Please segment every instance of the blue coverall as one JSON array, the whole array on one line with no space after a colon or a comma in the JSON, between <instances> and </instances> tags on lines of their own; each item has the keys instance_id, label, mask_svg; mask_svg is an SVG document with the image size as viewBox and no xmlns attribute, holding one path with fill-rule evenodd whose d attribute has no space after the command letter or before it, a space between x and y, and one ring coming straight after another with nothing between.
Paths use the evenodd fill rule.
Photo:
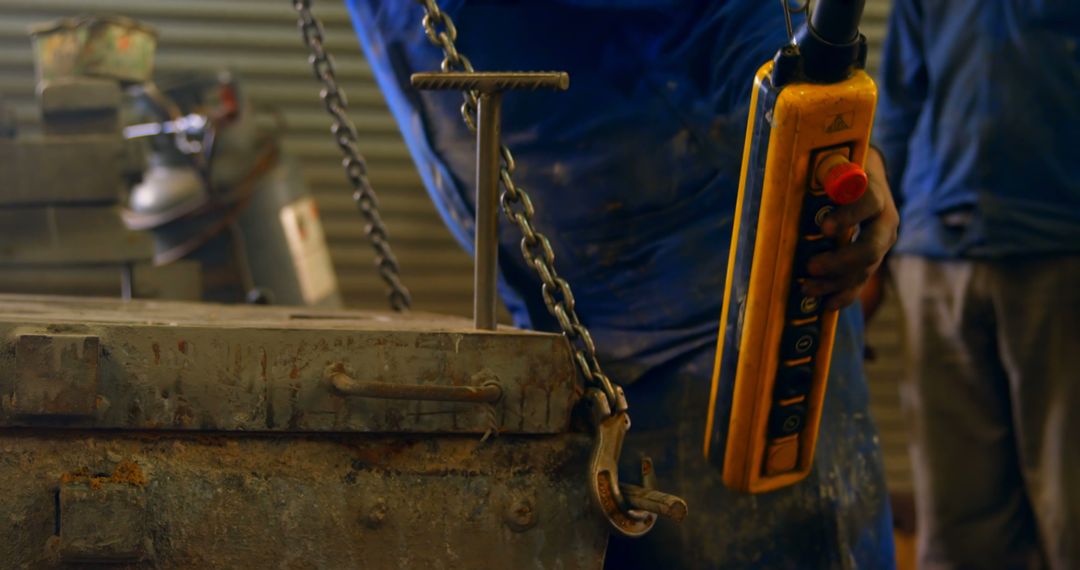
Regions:
<instances>
[{"instance_id":1,"label":"blue coverall","mask_svg":"<svg viewBox=\"0 0 1080 570\"><path fill-rule=\"evenodd\" d=\"M572 83L568 93L511 93L504 102L502 134L517 158L517 183L531 193L538 228L551 238L559 272L571 282L582 321L591 329L608 374L626 387L633 424L623 459L630 475L642 453L654 457L661 486L688 499L691 513L680 527L665 521L642 541L614 540L608 550L609 568L890 568L894 565L890 517L876 433L868 415L867 389L861 363L863 348L861 314L854 308L842 312L814 473L800 485L764 495L743 495L723 488L718 469L705 463L701 449L750 91L755 70L786 40L781 10L772 1L651 0L477 1L445 0L440 6L458 25L457 47L480 70L566 70ZM431 196L455 237L472 248L475 141L459 117L460 93L414 91L407 82L411 72L438 69L443 54L428 41L421 26L422 6L405 0L349 0L360 42ZM518 326L558 331L541 298L539 281L520 257L518 228L502 220L500 227L500 291Z\"/></svg>"}]
</instances>

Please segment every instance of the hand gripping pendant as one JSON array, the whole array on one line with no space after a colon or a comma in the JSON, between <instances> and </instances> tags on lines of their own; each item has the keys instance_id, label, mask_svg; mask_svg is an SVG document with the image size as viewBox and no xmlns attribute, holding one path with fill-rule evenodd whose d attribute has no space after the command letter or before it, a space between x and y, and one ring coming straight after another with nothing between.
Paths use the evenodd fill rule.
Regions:
<instances>
[{"instance_id":1,"label":"hand gripping pendant","mask_svg":"<svg viewBox=\"0 0 1080 570\"><path fill-rule=\"evenodd\" d=\"M821 299L801 293L809 258L837 247L837 241L823 236L820 225L832 209L858 200L868 185L863 169L876 102L876 86L861 68L865 58L865 38L856 31L862 3L849 0L820 0L809 25L802 28L793 42L760 68L754 82L727 274L705 441L705 456L721 467L725 484L738 491L760 493L794 484L809 475L813 462L838 316L836 310L823 310ZM835 35L830 39L821 37L816 29Z\"/></svg>"}]
</instances>

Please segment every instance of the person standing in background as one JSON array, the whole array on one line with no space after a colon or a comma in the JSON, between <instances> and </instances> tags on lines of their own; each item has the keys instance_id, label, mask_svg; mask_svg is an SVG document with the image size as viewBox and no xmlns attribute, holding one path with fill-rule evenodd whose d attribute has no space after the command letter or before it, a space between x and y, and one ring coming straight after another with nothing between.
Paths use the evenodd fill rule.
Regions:
<instances>
[{"instance_id":1,"label":"person standing in background","mask_svg":"<svg viewBox=\"0 0 1080 570\"><path fill-rule=\"evenodd\" d=\"M1073 0L1019 0L1008 2L969 0L895 0L881 66L879 108L875 134L903 220L890 268L905 318L907 378L902 386L902 400L911 428L920 565L925 569L1080 568L1080 229L1080 2Z\"/></svg>"}]
</instances>

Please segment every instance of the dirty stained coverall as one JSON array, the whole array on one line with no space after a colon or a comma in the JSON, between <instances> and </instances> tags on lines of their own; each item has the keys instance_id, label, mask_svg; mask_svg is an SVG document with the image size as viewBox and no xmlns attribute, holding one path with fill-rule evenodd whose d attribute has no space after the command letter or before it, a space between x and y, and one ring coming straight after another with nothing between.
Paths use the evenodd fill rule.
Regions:
<instances>
[{"instance_id":1,"label":"dirty stained coverall","mask_svg":"<svg viewBox=\"0 0 1080 570\"><path fill-rule=\"evenodd\" d=\"M895 0L881 66L880 97L875 140L883 153L902 221L891 267L905 319L907 376L902 389L902 401L912 433L911 453L917 502L919 559L925 569L1024 567L1028 557L1043 557L1051 569L1080 568L1080 413L1080 328L1076 325L1080 312L1080 3L1076 0L1017 0L999 3L974 0Z\"/></svg>"},{"instance_id":2,"label":"dirty stained coverall","mask_svg":"<svg viewBox=\"0 0 1080 570\"><path fill-rule=\"evenodd\" d=\"M786 40L781 9L772 2L651 0L479 1L445 0L441 6L458 24L458 48L480 70L566 70L572 79L569 92L508 93L503 106L503 138L517 156L517 183L532 194L538 228L551 238L559 272L571 282L581 318L591 330L609 376L626 386L633 424L623 459L629 476L643 453L654 457L661 486L688 499L690 514L680 527L664 521L643 541L614 540L608 550L611 568L892 568L891 524L876 433L868 416L866 383L861 369L862 321L857 308L842 311L814 473L795 487L760 496L742 495L723 488L719 470L704 463L701 447L753 73ZM411 72L438 69L443 54L426 39L421 25L422 7L406 0L350 0L349 7L363 48L431 196L454 236L468 249L472 244L475 142L459 116L460 93L414 91L407 82ZM517 226L500 220L500 292L518 326L558 331L542 300L539 282L521 259Z\"/></svg>"}]
</instances>

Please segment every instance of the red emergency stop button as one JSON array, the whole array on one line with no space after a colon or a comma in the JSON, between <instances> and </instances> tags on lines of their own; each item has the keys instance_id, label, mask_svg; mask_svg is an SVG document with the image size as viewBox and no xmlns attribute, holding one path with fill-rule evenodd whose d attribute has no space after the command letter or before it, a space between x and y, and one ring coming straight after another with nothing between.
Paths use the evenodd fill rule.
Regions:
<instances>
[{"instance_id":1,"label":"red emergency stop button","mask_svg":"<svg viewBox=\"0 0 1080 570\"><path fill-rule=\"evenodd\" d=\"M842 154L836 153L825 157L818 164L815 174L816 178L832 201L840 205L850 204L858 200L866 190L868 185L868 178L866 172L857 164L851 162Z\"/></svg>"}]
</instances>

